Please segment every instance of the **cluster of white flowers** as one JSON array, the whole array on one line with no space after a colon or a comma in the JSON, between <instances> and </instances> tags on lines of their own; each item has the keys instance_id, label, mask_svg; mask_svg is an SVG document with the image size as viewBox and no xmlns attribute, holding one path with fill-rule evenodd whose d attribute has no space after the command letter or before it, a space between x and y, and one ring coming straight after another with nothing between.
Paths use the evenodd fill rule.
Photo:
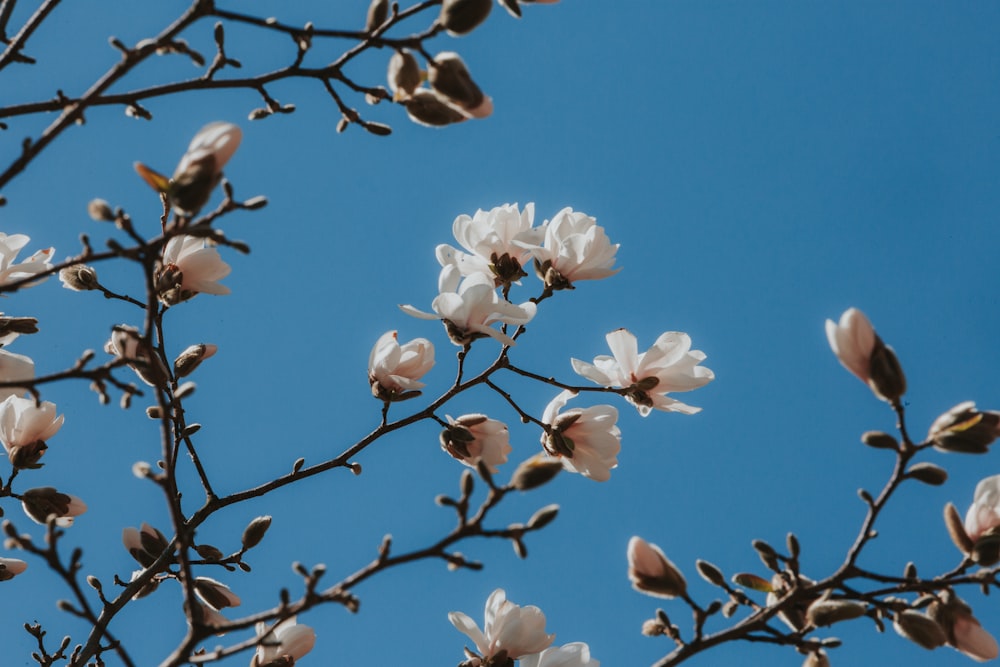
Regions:
<instances>
[{"instance_id":1,"label":"cluster of white flowers","mask_svg":"<svg viewBox=\"0 0 1000 667\"><path fill-rule=\"evenodd\" d=\"M522 607L507 600L504 589L497 589L488 598L485 608L485 622L482 630L469 616L461 612L451 612L448 616L450 622L473 642L475 649L466 648L468 658L461 667L485 667L504 665L511 660L520 660L521 667L600 667L600 662L591 658L588 644L577 642L558 647L551 647L556 635L545 633L545 614L535 606Z\"/></svg>"}]
</instances>

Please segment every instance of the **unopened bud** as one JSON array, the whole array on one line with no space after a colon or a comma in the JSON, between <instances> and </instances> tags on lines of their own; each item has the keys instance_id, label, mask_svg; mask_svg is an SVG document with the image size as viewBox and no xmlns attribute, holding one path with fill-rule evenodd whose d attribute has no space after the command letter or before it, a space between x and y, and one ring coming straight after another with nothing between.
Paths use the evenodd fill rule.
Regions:
<instances>
[{"instance_id":1,"label":"unopened bud","mask_svg":"<svg viewBox=\"0 0 1000 667\"><path fill-rule=\"evenodd\" d=\"M686 594L686 580L677 568L656 545L651 544L636 536L631 538L628 546L629 578L635 590L657 597L671 598Z\"/></svg>"},{"instance_id":2,"label":"unopened bud","mask_svg":"<svg viewBox=\"0 0 1000 667\"><path fill-rule=\"evenodd\" d=\"M389 4L388 0L372 0L367 13L365 32L370 33L382 25L386 20L388 16L388 12Z\"/></svg>"},{"instance_id":3,"label":"unopened bud","mask_svg":"<svg viewBox=\"0 0 1000 667\"><path fill-rule=\"evenodd\" d=\"M527 524L528 528L535 529L540 529L556 518L559 510L559 505L555 504L551 504L538 510L529 520Z\"/></svg>"},{"instance_id":4,"label":"unopened bud","mask_svg":"<svg viewBox=\"0 0 1000 667\"><path fill-rule=\"evenodd\" d=\"M64 288L70 289L76 291L86 291L100 288L96 270L92 267L84 265L74 265L60 270L59 274L59 278Z\"/></svg>"},{"instance_id":5,"label":"unopened bud","mask_svg":"<svg viewBox=\"0 0 1000 667\"><path fill-rule=\"evenodd\" d=\"M912 610L904 610L897 613L893 625L897 633L924 648L932 650L946 643L947 637L945 632L938 623L923 613Z\"/></svg>"},{"instance_id":6,"label":"unopened bud","mask_svg":"<svg viewBox=\"0 0 1000 667\"><path fill-rule=\"evenodd\" d=\"M829 626L838 622L855 619L865 614L867 607L864 603L848 600L819 599L810 605L806 613L806 617L810 624L819 627Z\"/></svg>"},{"instance_id":7,"label":"unopened bud","mask_svg":"<svg viewBox=\"0 0 1000 667\"><path fill-rule=\"evenodd\" d=\"M95 221L115 221L115 216L108 202L102 199L92 199L87 206L88 215Z\"/></svg>"},{"instance_id":8,"label":"unopened bud","mask_svg":"<svg viewBox=\"0 0 1000 667\"><path fill-rule=\"evenodd\" d=\"M492 8L492 0L443 0L438 22L453 36L463 35L469 33L484 21L488 16Z\"/></svg>"},{"instance_id":9,"label":"unopened bud","mask_svg":"<svg viewBox=\"0 0 1000 667\"><path fill-rule=\"evenodd\" d=\"M473 80L466 66L458 54L454 52L443 52L436 55L428 70L428 81L432 88L445 96L451 101L468 111L478 108L484 103L485 96Z\"/></svg>"},{"instance_id":10,"label":"unopened bud","mask_svg":"<svg viewBox=\"0 0 1000 667\"><path fill-rule=\"evenodd\" d=\"M947 480L947 472L942 468L936 465L926 462L923 462L912 465L906 472L906 476L917 480L929 485L936 486L944 484Z\"/></svg>"},{"instance_id":11,"label":"unopened bud","mask_svg":"<svg viewBox=\"0 0 1000 667\"><path fill-rule=\"evenodd\" d=\"M417 91L403 102L409 116L414 122L430 127L440 127L468 120L466 116L457 109L449 105L431 91L425 89Z\"/></svg>"},{"instance_id":12,"label":"unopened bud","mask_svg":"<svg viewBox=\"0 0 1000 667\"><path fill-rule=\"evenodd\" d=\"M875 344L870 359L870 384L875 393L891 403L895 403L906 392L906 377L892 348L886 345L876 336Z\"/></svg>"},{"instance_id":13,"label":"unopened bud","mask_svg":"<svg viewBox=\"0 0 1000 667\"><path fill-rule=\"evenodd\" d=\"M515 471L511 479L510 485L521 491L525 491L539 487L551 481L563 468L562 464L559 460L541 454L537 454L521 463Z\"/></svg>"},{"instance_id":14,"label":"unopened bud","mask_svg":"<svg viewBox=\"0 0 1000 667\"><path fill-rule=\"evenodd\" d=\"M209 358L217 352L217 346L213 344L197 344L187 347L175 360L173 366L177 378L185 377L194 371L204 360Z\"/></svg>"},{"instance_id":15,"label":"unopened bud","mask_svg":"<svg viewBox=\"0 0 1000 667\"><path fill-rule=\"evenodd\" d=\"M867 431L861 435L861 441L865 444L873 448L898 450L898 442L895 437L887 433L879 431Z\"/></svg>"},{"instance_id":16,"label":"unopened bud","mask_svg":"<svg viewBox=\"0 0 1000 667\"><path fill-rule=\"evenodd\" d=\"M809 654L803 663L802 667L830 667L830 662L825 652L821 651L817 651Z\"/></svg>"},{"instance_id":17,"label":"unopened bud","mask_svg":"<svg viewBox=\"0 0 1000 667\"><path fill-rule=\"evenodd\" d=\"M708 582L717 586L723 587L726 585L725 578L721 570L713 564L707 561L701 560L696 560L696 567L700 575Z\"/></svg>"},{"instance_id":18,"label":"unopened bud","mask_svg":"<svg viewBox=\"0 0 1000 667\"><path fill-rule=\"evenodd\" d=\"M394 53L390 59L388 66L387 79L389 87L397 101L409 97L421 85L422 75L417 59L407 50L403 49Z\"/></svg>"},{"instance_id":19,"label":"unopened bud","mask_svg":"<svg viewBox=\"0 0 1000 667\"><path fill-rule=\"evenodd\" d=\"M937 449L950 452L979 454L987 452L989 446L1000 434L1000 412L990 411L977 411L974 402L968 401L959 404L937 418L930 427L928 437Z\"/></svg>"},{"instance_id":20,"label":"unopened bud","mask_svg":"<svg viewBox=\"0 0 1000 667\"><path fill-rule=\"evenodd\" d=\"M962 554L968 554L972 552L974 544L972 539L968 534L964 526L963 520L954 504L949 502L944 509L944 518L947 530L953 542Z\"/></svg>"},{"instance_id":21,"label":"unopened bud","mask_svg":"<svg viewBox=\"0 0 1000 667\"><path fill-rule=\"evenodd\" d=\"M245 529L242 535L241 542L244 550L250 549L259 544L265 535L272 521L272 517L267 515L253 519Z\"/></svg>"}]
</instances>

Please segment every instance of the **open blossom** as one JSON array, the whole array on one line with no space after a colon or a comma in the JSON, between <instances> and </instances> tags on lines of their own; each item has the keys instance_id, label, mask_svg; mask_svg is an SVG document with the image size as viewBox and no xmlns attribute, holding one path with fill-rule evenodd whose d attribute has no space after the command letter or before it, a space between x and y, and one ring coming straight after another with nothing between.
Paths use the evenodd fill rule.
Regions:
<instances>
[{"instance_id":1,"label":"open blossom","mask_svg":"<svg viewBox=\"0 0 1000 667\"><path fill-rule=\"evenodd\" d=\"M35 378L35 369L33 360L26 356L0 349L0 382L10 382ZM0 387L0 401L13 396L21 396L28 390L24 387Z\"/></svg>"},{"instance_id":2,"label":"open blossom","mask_svg":"<svg viewBox=\"0 0 1000 667\"><path fill-rule=\"evenodd\" d=\"M199 293L225 295L230 293L230 288L217 282L230 274L231 268L222 258L215 246L205 239L191 236L178 236L170 239L164 248L162 264L157 277L157 285L161 300L170 305L189 299Z\"/></svg>"},{"instance_id":3,"label":"open blossom","mask_svg":"<svg viewBox=\"0 0 1000 667\"><path fill-rule=\"evenodd\" d=\"M52 247L35 253L27 259L17 264L13 263L18 253L30 241L30 237L22 234L16 234L10 235L0 232L0 284L6 284L24 279L52 268L50 261L55 251Z\"/></svg>"},{"instance_id":4,"label":"open blossom","mask_svg":"<svg viewBox=\"0 0 1000 667\"><path fill-rule=\"evenodd\" d=\"M46 441L58 432L64 421L64 415L56 415L56 407L54 403L45 401L38 405L33 398L22 398L18 396L9 396L0 405L0 440L13 466L20 468L30 468L39 467L38 462L47 447Z\"/></svg>"},{"instance_id":5,"label":"open blossom","mask_svg":"<svg viewBox=\"0 0 1000 667\"><path fill-rule=\"evenodd\" d=\"M652 409L689 414L699 412L700 408L690 406L667 396L669 392L686 392L703 386L715 378L711 369L698 365L707 357L703 352L691 349L691 339L686 333L670 332L662 334L648 351L639 354L635 335L625 329L619 329L610 333L605 337L614 356L601 355L595 358L592 364L572 358L572 366L578 374L600 385L627 389L626 398L636 406L641 415L647 416Z\"/></svg>"},{"instance_id":6,"label":"open blossom","mask_svg":"<svg viewBox=\"0 0 1000 667\"><path fill-rule=\"evenodd\" d=\"M630 539L627 550L628 562L628 576L635 590L657 597L673 598L686 593L686 580L674 564L667 558L659 547L644 540L636 535Z\"/></svg>"},{"instance_id":7,"label":"open blossom","mask_svg":"<svg viewBox=\"0 0 1000 667\"><path fill-rule=\"evenodd\" d=\"M0 557L0 582L7 581L24 572L27 568L27 563L20 559Z\"/></svg>"},{"instance_id":8,"label":"open blossom","mask_svg":"<svg viewBox=\"0 0 1000 667\"><path fill-rule=\"evenodd\" d=\"M21 496L22 508L27 516L37 523L45 525L49 517L55 517L55 525L62 527L67 527L73 525L75 517L87 511L87 505L78 497L61 493L52 487L39 487L25 490Z\"/></svg>"},{"instance_id":9,"label":"open blossom","mask_svg":"<svg viewBox=\"0 0 1000 667\"><path fill-rule=\"evenodd\" d=\"M572 472L577 472L597 481L607 481L610 477L610 471L617 466L617 455L621 448L621 431L616 425L618 411L613 406L602 405L585 408L576 408L561 412L574 393L568 390L562 392L546 406L541 420L552 427L542 435L542 444L549 453L560 458L564 468Z\"/></svg>"},{"instance_id":10,"label":"open blossom","mask_svg":"<svg viewBox=\"0 0 1000 667\"><path fill-rule=\"evenodd\" d=\"M525 656L520 660L519 667L600 667L600 662L591 657L589 647L585 642L573 642L560 647L550 647L537 654Z\"/></svg>"},{"instance_id":11,"label":"open blossom","mask_svg":"<svg viewBox=\"0 0 1000 667\"><path fill-rule=\"evenodd\" d=\"M833 352L843 366L871 388L878 398L890 402L897 400L906 391L906 381L903 372L892 348L884 344L863 312L855 308L851 308L843 313L838 323L828 320L825 325L828 341Z\"/></svg>"},{"instance_id":12,"label":"open blossom","mask_svg":"<svg viewBox=\"0 0 1000 667\"><path fill-rule=\"evenodd\" d=\"M544 236L541 244L517 243L530 250L534 258L536 272L549 289L572 289L575 281L602 279L617 273L620 269L613 268L619 244L611 244L603 228L597 225L595 219L580 212L575 212L569 206L556 214L553 219L543 224Z\"/></svg>"},{"instance_id":13,"label":"open blossom","mask_svg":"<svg viewBox=\"0 0 1000 667\"><path fill-rule=\"evenodd\" d=\"M368 373L373 395L384 400L398 400L404 397L414 396L413 392L425 386L420 380L434 365L434 348L431 342L424 338L417 338L400 346L396 331L389 331L380 337L370 353L368 368Z\"/></svg>"},{"instance_id":14,"label":"open blossom","mask_svg":"<svg viewBox=\"0 0 1000 667\"><path fill-rule=\"evenodd\" d=\"M973 542L977 542L985 536L991 536L1000 532L1000 482L1000 475L995 475L979 481L975 490L974 500L966 515L964 524L966 532Z\"/></svg>"},{"instance_id":15,"label":"open blossom","mask_svg":"<svg viewBox=\"0 0 1000 667\"><path fill-rule=\"evenodd\" d=\"M986 453L990 444L1000 435L1000 411L977 411L974 401L966 401L955 406L934 420L928 432L928 439L934 443L934 447L943 451L966 453Z\"/></svg>"},{"instance_id":16,"label":"open blossom","mask_svg":"<svg viewBox=\"0 0 1000 667\"><path fill-rule=\"evenodd\" d=\"M135 169L144 180L157 191L166 194L175 211L182 215L195 215L207 201L212 191L221 179L222 170L240 144L242 133L239 127L225 122L213 122L203 127L194 137L170 179L140 163L135 163Z\"/></svg>"},{"instance_id":17,"label":"open blossom","mask_svg":"<svg viewBox=\"0 0 1000 667\"><path fill-rule=\"evenodd\" d=\"M470 467L476 467L481 460L493 474L498 471L498 465L505 463L512 448L509 442L509 431L505 424L481 414L468 414L453 420L449 415L448 420L450 425L443 430L440 436L442 447L448 454Z\"/></svg>"},{"instance_id":18,"label":"open blossom","mask_svg":"<svg viewBox=\"0 0 1000 667\"><path fill-rule=\"evenodd\" d=\"M288 667L311 651L315 644L316 634L311 627L297 624L296 617L292 616L270 628L264 623L257 623L256 630L258 637L263 638L251 662L249 667Z\"/></svg>"},{"instance_id":19,"label":"open blossom","mask_svg":"<svg viewBox=\"0 0 1000 667\"><path fill-rule=\"evenodd\" d=\"M544 234L544 227L533 228L534 204L528 202L523 211L519 211L517 203L496 207L488 211L479 210L471 217L464 214L457 217L453 224L453 234L466 253L446 244L439 245L435 251L441 266L456 265L463 276L481 273L493 279L496 286L512 283L527 275L523 268L526 263L531 260L531 252L522 245L514 245L515 240L528 245L540 245Z\"/></svg>"},{"instance_id":20,"label":"open blossom","mask_svg":"<svg viewBox=\"0 0 1000 667\"><path fill-rule=\"evenodd\" d=\"M519 325L530 321L536 313L535 304L528 302L516 305L501 298L497 293L492 279L482 274L474 274L459 282L457 272L441 284L441 292L431 304L436 315L423 312L410 305L400 305L401 309L408 314L423 319L440 319L444 323L450 339L457 345L464 346L479 338L489 336L508 346L516 344L512 338L491 327L496 322Z\"/></svg>"},{"instance_id":21,"label":"open blossom","mask_svg":"<svg viewBox=\"0 0 1000 667\"><path fill-rule=\"evenodd\" d=\"M484 629L480 630L477 624L468 616L461 612L451 612L448 616L451 623L474 642L476 649L483 660L488 662L491 658L505 656L509 659L516 660L528 655L539 653L550 646L555 635L545 633L545 617L541 610L534 606L521 607L507 600L503 589L497 589L490 596L486 604Z\"/></svg>"}]
</instances>

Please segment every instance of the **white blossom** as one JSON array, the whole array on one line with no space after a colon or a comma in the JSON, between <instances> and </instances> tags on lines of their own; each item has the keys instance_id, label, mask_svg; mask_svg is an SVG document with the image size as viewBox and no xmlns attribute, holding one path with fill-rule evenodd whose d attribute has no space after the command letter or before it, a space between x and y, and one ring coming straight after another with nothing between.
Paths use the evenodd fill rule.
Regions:
<instances>
[{"instance_id":1,"label":"white blossom","mask_svg":"<svg viewBox=\"0 0 1000 667\"><path fill-rule=\"evenodd\" d=\"M370 353L368 368L368 373L373 395L386 400L393 400L410 392L420 389L426 385L418 380L434 366L434 348L432 343L424 338L417 338L400 346L397 331L389 331L380 337Z\"/></svg>"},{"instance_id":2,"label":"white blossom","mask_svg":"<svg viewBox=\"0 0 1000 667\"><path fill-rule=\"evenodd\" d=\"M265 667L284 657L289 657L295 662L311 651L315 643L316 635L311 627L297 624L296 617L292 616L270 628L264 623L257 623L256 632L261 641L249 667ZM277 664L293 664L291 662Z\"/></svg>"},{"instance_id":3,"label":"white blossom","mask_svg":"<svg viewBox=\"0 0 1000 667\"><path fill-rule=\"evenodd\" d=\"M0 382L10 382L35 378L35 368L33 360L26 356L0 349ZM0 400L4 400L12 396L22 396L28 390L24 387L1 387L0 392Z\"/></svg>"},{"instance_id":4,"label":"white blossom","mask_svg":"<svg viewBox=\"0 0 1000 667\"><path fill-rule=\"evenodd\" d=\"M497 322L519 325L530 321L536 313L536 304L528 302L516 305L501 298L497 293L492 279L482 274L474 274L457 283L457 274L441 286L442 290L432 303L432 308L436 314L425 313L409 305L400 305L401 309L408 314L423 319L440 319L444 323L450 339L457 345L464 346L478 338L489 336L508 346L514 345L515 341L509 336L490 326Z\"/></svg>"},{"instance_id":5,"label":"white blossom","mask_svg":"<svg viewBox=\"0 0 1000 667\"><path fill-rule=\"evenodd\" d=\"M33 398L24 398L14 395L7 397L0 405L0 440L12 464L16 467L38 467L38 461L47 447L46 441L58 432L64 421L64 415L56 415L56 404L46 401L37 404Z\"/></svg>"},{"instance_id":6,"label":"white blossom","mask_svg":"<svg viewBox=\"0 0 1000 667\"><path fill-rule=\"evenodd\" d=\"M471 217L464 214L457 217L453 224L453 232L456 239L465 252L446 244L439 245L436 250L437 259L442 266L455 265L463 276L481 273L494 280L497 286L514 282L527 275L522 268L532 259L531 251L513 241L528 245L541 245L545 228L533 227L534 203L528 203L521 212L516 203L496 207L488 211L479 210Z\"/></svg>"},{"instance_id":7,"label":"white blossom","mask_svg":"<svg viewBox=\"0 0 1000 667\"><path fill-rule=\"evenodd\" d=\"M509 442L509 430L505 424L481 414L468 414L455 419L448 416L449 426L442 431L440 438L443 450L466 465L475 468L481 460L491 472L496 473L499 465L505 463L512 448Z\"/></svg>"},{"instance_id":8,"label":"white blossom","mask_svg":"<svg viewBox=\"0 0 1000 667\"><path fill-rule=\"evenodd\" d=\"M851 308L843 313L838 323L828 320L825 325L828 341L833 352L844 367L870 387L877 397L888 402L896 401L906 390L905 376L891 347L884 344L863 312L855 308Z\"/></svg>"},{"instance_id":9,"label":"white blossom","mask_svg":"<svg viewBox=\"0 0 1000 667\"><path fill-rule=\"evenodd\" d=\"M22 262L14 264L14 260L21 249L25 247L30 240L28 236L21 234L10 235L0 232L0 284L7 284L27 278L52 268L50 261L55 251L51 247L37 252ZM33 285L38 283L29 283Z\"/></svg>"},{"instance_id":10,"label":"white blossom","mask_svg":"<svg viewBox=\"0 0 1000 667\"><path fill-rule=\"evenodd\" d=\"M176 303L192 297L198 293L225 295L230 293L230 288L217 282L230 274L231 268L222 258L215 246L205 239L191 236L178 236L170 239L164 249L160 275L169 274L175 278L161 287L161 295L175 289L180 292L165 298L170 303Z\"/></svg>"},{"instance_id":11,"label":"white blossom","mask_svg":"<svg viewBox=\"0 0 1000 667\"><path fill-rule=\"evenodd\" d=\"M673 598L686 593L686 581L680 571L665 555L657 545L649 543L636 535L629 540L627 551L628 565L628 576L635 590L657 597Z\"/></svg>"},{"instance_id":12,"label":"white blossom","mask_svg":"<svg viewBox=\"0 0 1000 667\"><path fill-rule=\"evenodd\" d=\"M497 589L490 596L486 604L484 629L480 630L477 624L468 616L461 612L450 612L448 616L451 623L473 641L482 659L488 660L503 651L508 658L516 660L524 656L539 653L550 646L555 635L545 633L545 617L541 610L534 606L521 607L507 600L503 589Z\"/></svg>"},{"instance_id":13,"label":"white blossom","mask_svg":"<svg viewBox=\"0 0 1000 667\"><path fill-rule=\"evenodd\" d=\"M703 352L691 349L691 340L687 334L679 332L666 332L659 337L648 351L639 354L635 335L625 329L619 329L610 333L605 337L614 356L601 355L595 358L593 364L572 358L572 366L578 374L602 386L626 388L625 397L636 406L641 415L647 416L652 409L689 414L699 412L700 408L690 406L667 396L669 392L686 392L703 386L715 378L711 369L698 365L707 357Z\"/></svg>"},{"instance_id":14,"label":"white blossom","mask_svg":"<svg viewBox=\"0 0 1000 667\"><path fill-rule=\"evenodd\" d=\"M973 503L968 509L964 523L966 532L974 543L988 533L992 534L1000 525L1000 475L995 475L981 480L976 486Z\"/></svg>"},{"instance_id":15,"label":"white blossom","mask_svg":"<svg viewBox=\"0 0 1000 667\"><path fill-rule=\"evenodd\" d=\"M546 648L542 653L525 656L520 660L519 667L600 667L600 662L591 657L589 647L585 642L573 642L563 646Z\"/></svg>"},{"instance_id":16,"label":"white blossom","mask_svg":"<svg viewBox=\"0 0 1000 667\"><path fill-rule=\"evenodd\" d=\"M620 269L614 268L615 257L619 244L611 244L602 227L597 225L595 219L580 212L575 212L569 206L558 212L554 218L543 225L544 236L541 244L526 244L519 241L514 242L530 250L535 260L536 272L549 289L571 289L576 281L601 279L617 273Z\"/></svg>"},{"instance_id":17,"label":"white blossom","mask_svg":"<svg viewBox=\"0 0 1000 667\"><path fill-rule=\"evenodd\" d=\"M576 408L561 412L567 402L575 393L567 390L560 393L545 408L541 421L551 426L550 430L542 434L542 444L549 453L560 458L564 468L572 472L577 472L597 481L607 481L610 477L610 471L617 466L617 455L621 448L621 433L616 424L619 412L611 405L602 405L585 408Z\"/></svg>"}]
</instances>

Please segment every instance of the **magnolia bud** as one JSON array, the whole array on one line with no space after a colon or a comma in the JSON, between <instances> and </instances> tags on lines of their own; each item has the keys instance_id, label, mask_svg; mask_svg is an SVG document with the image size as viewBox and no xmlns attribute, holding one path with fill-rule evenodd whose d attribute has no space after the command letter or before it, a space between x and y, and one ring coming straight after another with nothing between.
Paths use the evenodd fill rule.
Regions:
<instances>
[{"instance_id":1,"label":"magnolia bud","mask_svg":"<svg viewBox=\"0 0 1000 667\"><path fill-rule=\"evenodd\" d=\"M923 462L912 465L906 472L907 477L916 479L929 485L938 486L947 481L947 473L943 468L927 462Z\"/></svg>"},{"instance_id":2,"label":"magnolia bud","mask_svg":"<svg viewBox=\"0 0 1000 667\"><path fill-rule=\"evenodd\" d=\"M492 8L492 0L443 0L438 22L453 36L463 35L469 33L484 21L488 16Z\"/></svg>"},{"instance_id":3,"label":"magnolia bud","mask_svg":"<svg viewBox=\"0 0 1000 667\"><path fill-rule=\"evenodd\" d=\"M629 577L635 590L657 597L672 598L686 594L686 580L676 567L657 546L635 536L630 539L628 546Z\"/></svg>"},{"instance_id":4,"label":"magnolia bud","mask_svg":"<svg viewBox=\"0 0 1000 667\"><path fill-rule=\"evenodd\" d=\"M979 454L987 452L989 446L1000 434L1000 412L979 412L972 401L968 401L959 404L937 418L930 427L928 437L937 449L950 452Z\"/></svg>"},{"instance_id":5,"label":"magnolia bud","mask_svg":"<svg viewBox=\"0 0 1000 667\"><path fill-rule=\"evenodd\" d=\"M245 529L242 535L241 542L244 550L252 548L259 544L270 526L272 518L269 515L258 517L251 521Z\"/></svg>"},{"instance_id":6,"label":"magnolia bud","mask_svg":"<svg viewBox=\"0 0 1000 667\"><path fill-rule=\"evenodd\" d=\"M408 98L421 85L422 73L415 57L406 49L394 53L389 61L387 76L388 84L394 95L394 99L398 101Z\"/></svg>"},{"instance_id":7,"label":"magnolia bud","mask_svg":"<svg viewBox=\"0 0 1000 667\"><path fill-rule=\"evenodd\" d=\"M93 199L88 203L87 210L90 217L95 221L115 221L115 216L108 202L102 199Z\"/></svg>"},{"instance_id":8,"label":"magnolia bud","mask_svg":"<svg viewBox=\"0 0 1000 667\"><path fill-rule=\"evenodd\" d=\"M541 454L537 454L521 463L515 471L511 479L510 485L519 490L524 491L536 488L549 482L564 468L559 460Z\"/></svg>"},{"instance_id":9,"label":"magnolia bud","mask_svg":"<svg viewBox=\"0 0 1000 667\"><path fill-rule=\"evenodd\" d=\"M386 20L388 16L388 9L389 5L388 0L372 0L368 10L366 21L365 32L372 32L383 24Z\"/></svg>"},{"instance_id":10,"label":"magnolia bud","mask_svg":"<svg viewBox=\"0 0 1000 667\"><path fill-rule=\"evenodd\" d=\"M98 276L96 270L92 267L84 265L75 265L60 270L59 275L60 280L65 288L77 291L86 291L99 288Z\"/></svg>"},{"instance_id":11,"label":"magnolia bud","mask_svg":"<svg viewBox=\"0 0 1000 667\"><path fill-rule=\"evenodd\" d=\"M433 89L439 92L464 109L471 112L482 107L487 99L473 80L464 63L457 53L451 52L443 52L438 54L430 65L428 71L428 81Z\"/></svg>"},{"instance_id":12,"label":"magnolia bud","mask_svg":"<svg viewBox=\"0 0 1000 667\"><path fill-rule=\"evenodd\" d=\"M946 633L938 623L923 613L912 610L904 610L897 613L893 625L898 634L929 650L934 649L946 643L947 639Z\"/></svg>"},{"instance_id":13,"label":"magnolia bud","mask_svg":"<svg viewBox=\"0 0 1000 667\"><path fill-rule=\"evenodd\" d=\"M217 350L217 346L213 344L198 344L187 347L175 360L173 366L177 378L185 377L194 371L200 364L204 360L214 355Z\"/></svg>"},{"instance_id":14,"label":"magnolia bud","mask_svg":"<svg viewBox=\"0 0 1000 667\"><path fill-rule=\"evenodd\" d=\"M906 379L900 364L891 347L886 346L876 335L875 343L870 360L870 385L876 394L884 398L891 403L896 402L906 392Z\"/></svg>"},{"instance_id":15,"label":"magnolia bud","mask_svg":"<svg viewBox=\"0 0 1000 667\"><path fill-rule=\"evenodd\" d=\"M863 433L861 439L864 444L874 448L898 450L898 442L895 437L887 433L879 431L868 431Z\"/></svg>"},{"instance_id":16,"label":"magnolia bud","mask_svg":"<svg viewBox=\"0 0 1000 667\"><path fill-rule=\"evenodd\" d=\"M848 600L840 600L820 599L811 604L807 610L806 617L810 624L819 627L829 626L840 621L851 620L864 615L867 607L864 603Z\"/></svg>"},{"instance_id":17,"label":"magnolia bud","mask_svg":"<svg viewBox=\"0 0 1000 667\"><path fill-rule=\"evenodd\" d=\"M439 127L464 121L468 118L457 109L449 105L434 93L428 90L419 90L403 102L409 116L414 122L430 127Z\"/></svg>"}]
</instances>

